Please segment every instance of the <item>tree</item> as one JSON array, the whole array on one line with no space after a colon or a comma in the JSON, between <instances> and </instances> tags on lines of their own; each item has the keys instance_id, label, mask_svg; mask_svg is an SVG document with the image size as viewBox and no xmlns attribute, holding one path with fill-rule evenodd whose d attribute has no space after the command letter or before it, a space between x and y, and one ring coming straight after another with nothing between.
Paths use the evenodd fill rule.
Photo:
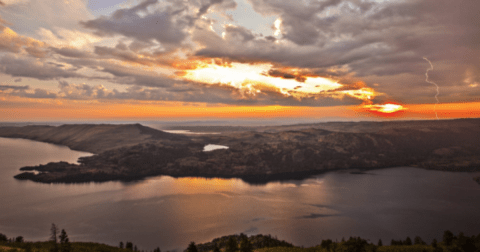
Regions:
<instances>
[{"instance_id":1,"label":"tree","mask_svg":"<svg viewBox=\"0 0 480 252\"><path fill-rule=\"evenodd\" d=\"M213 252L220 252L220 250L217 243L216 242L213 250Z\"/></svg>"},{"instance_id":2,"label":"tree","mask_svg":"<svg viewBox=\"0 0 480 252\"><path fill-rule=\"evenodd\" d=\"M133 243L131 242L126 242L126 249L133 251Z\"/></svg>"},{"instance_id":3,"label":"tree","mask_svg":"<svg viewBox=\"0 0 480 252\"><path fill-rule=\"evenodd\" d=\"M192 241L189 245L187 249L187 252L198 252L197 248L195 244L196 243Z\"/></svg>"},{"instance_id":4,"label":"tree","mask_svg":"<svg viewBox=\"0 0 480 252\"><path fill-rule=\"evenodd\" d=\"M417 245L422 245L427 244L420 238L422 237L416 236L414 239L414 244Z\"/></svg>"},{"instance_id":5,"label":"tree","mask_svg":"<svg viewBox=\"0 0 480 252\"><path fill-rule=\"evenodd\" d=\"M404 243L404 245L412 245L412 242L410 237L407 237Z\"/></svg>"},{"instance_id":6,"label":"tree","mask_svg":"<svg viewBox=\"0 0 480 252\"><path fill-rule=\"evenodd\" d=\"M431 244L433 248L436 248L437 246L437 240L435 239L434 238Z\"/></svg>"},{"instance_id":7,"label":"tree","mask_svg":"<svg viewBox=\"0 0 480 252\"><path fill-rule=\"evenodd\" d=\"M228 240L226 245L226 249L225 252L236 252L238 249L238 245L237 240L234 236L230 236Z\"/></svg>"},{"instance_id":8,"label":"tree","mask_svg":"<svg viewBox=\"0 0 480 252\"><path fill-rule=\"evenodd\" d=\"M124 243L122 242L119 243L119 248L123 249L124 247Z\"/></svg>"},{"instance_id":9,"label":"tree","mask_svg":"<svg viewBox=\"0 0 480 252\"><path fill-rule=\"evenodd\" d=\"M452 232L448 230L447 229L444 233L443 237L443 241L446 246L451 246L454 238L454 236Z\"/></svg>"},{"instance_id":10,"label":"tree","mask_svg":"<svg viewBox=\"0 0 480 252\"><path fill-rule=\"evenodd\" d=\"M248 238L245 234L244 236L241 236L240 249L241 252L251 252L253 251L253 247Z\"/></svg>"},{"instance_id":11,"label":"tree","mask_svg":"<svg viewBox=\"0 0 480 252\"><path fill-rule=\"evenodd\" d=\"M1 233L0 234L0 241L8 241L7 236Z\"/></svg>"},{"instance_id":12,"label":"tree","mask_svg":"<svg viewBox=\"0 0 480 252\"><path fill-rule=\"evenodd\" d=\"M23 243L24 242L24 238L22 236L18 236L15 238L15 242L18 243Z\"/></svg>"},{"instance_id":13,"label":"tree","mask_svg":"<svg viewBox=\"0 0 480 252\"><path fill-rule=\"evenodd\" d=\"M322 248L330 248L328 247L332 244L332 240L330 239L326 239L328 240L322 240L321 245Z\"/></svg>"},{"instance_id":14,"label":"tree","mask_svg":"<svg viewBox=\"0 0 480 252\"><path fill-rule=\"evenodd\" d=\"M379 246L383 246L382 240L380 239L379 238L378 245Z\"/></svg>"},{"instance_id":15,"label":"tree","mask_svg":"<svg viewBox=\"0 0 480 252\"><path fill-rule=\"evenodd\" d=\"M60 251L63 252L70 252L71 248L71 247L68 236L65 230L63 228L60 235L59 234L60 242Z\"/></svg>"},{"instance_id":16,"label":"tree","mask_svg":"<svg viewBox=\"0 0 480 252\"><path fill-rule=\"evenodd\" d=\"M53 222L50 231L51 229L51 232L50 241L54 242L56 245L57 241L57 238L58 228Z\"/></svg>"},{"instance_id":17,"label":"tree","mask_svg":"<svg viewBox=\"0 0 480 252\"><path fill-rule=\"evenodd\" d=\"M155 248L153 252L161 252L160 248L158 246L156 249Z\"/></svg>"},{"instance_id":18,"label":"tree","mask_svg":"<svg viewBox=\"0 0 480 252\"><path fill-rule=\"evenodd\" d=\"M50 240L53 244L53 245L50 250L50 252L59 252L58 244L57 243L57 238L58 228L53 222L50 231L51 231L51 235Z\"/></svg>"}]
</instances>

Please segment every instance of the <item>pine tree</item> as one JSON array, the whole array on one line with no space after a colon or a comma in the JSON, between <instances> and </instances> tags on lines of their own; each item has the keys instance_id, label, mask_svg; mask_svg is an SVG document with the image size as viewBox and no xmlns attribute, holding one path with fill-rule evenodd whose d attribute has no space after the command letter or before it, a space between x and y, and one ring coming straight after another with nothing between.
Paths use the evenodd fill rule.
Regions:
<instances>
[{"instance_id":1,"label":"pine tree","mask_svg":"<svg viewBox=\"0 0 480 252\"><path fill-rule=\"evenodd\" d=\"M53 244L53 247L51 247L50 252L59 252L58 244L57 243L57 238L58 228L53 222L50 231L51 231L51 235L50 240Z\"/></svg>"},{"instance_id":2,"label":"pine tree","mask_svg":"<svg viewBox=\"0 0 480 252\"><path fill-rule=\"evenodd\" d=\"M189 245L187 249L187 252L198 252L197 248L195 244L196 243L192 241Z\"/></svg>"},{"instance_id":3,"label":"pine tree","mask_svg":"<svg viewBox=\"0 0 480 252\"><path fill-rule=\"evenodd\" d=\"M379 246L383 246L382 240L380 239L379 238L378 245Z\"/></svg>"},{"instance_id":4,"label":"pine tree","mask_svg":"<svg viewBox=\"0 0 480 252\"><path fill-rule=\"evenodd\" d=\"M123 249L124 247L124 243L122 242L119 243L119 248Z\"/></svg>"},{"instance_id":5,"label":"pine tree","mask_svg":"<svg viewBox=\"0 0 480 252\"><path fill-rule=\"evenodd\" d=\"M60 251L63 252L70 252L71 248L71 247L68 236L65 230L63 228L59 237L60 239Z\"/></svg>"}]
</instances>

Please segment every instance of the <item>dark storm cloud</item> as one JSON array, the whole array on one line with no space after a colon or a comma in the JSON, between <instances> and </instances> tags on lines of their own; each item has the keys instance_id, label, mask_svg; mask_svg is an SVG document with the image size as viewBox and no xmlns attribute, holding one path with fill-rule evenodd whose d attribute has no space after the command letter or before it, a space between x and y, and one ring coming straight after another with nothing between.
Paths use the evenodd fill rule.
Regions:
<instances>
[{"instance_id":1,"label":"dark storm cloud","mask_svg":"<svg viewBox=\"0 0 480 252\"><path fill-rule=\"evenodd\" d=\"M155 5L159 2L156 0L147 0L140 4L129 9L121 9L114 12L111 16L107 17L103 16L99 18L80 23L86 28L95 30L98 35L105 36L109 36L118 34L137 39L141 41L146 41L155 40L161 43L173 44L182 42L186 38L187 34L185 30L189 25L189 20L182 18L177 18L182 13L182 9L165 8L164 10L159 10L149 13L147 7Z\"/></svg>"}]
</instances>

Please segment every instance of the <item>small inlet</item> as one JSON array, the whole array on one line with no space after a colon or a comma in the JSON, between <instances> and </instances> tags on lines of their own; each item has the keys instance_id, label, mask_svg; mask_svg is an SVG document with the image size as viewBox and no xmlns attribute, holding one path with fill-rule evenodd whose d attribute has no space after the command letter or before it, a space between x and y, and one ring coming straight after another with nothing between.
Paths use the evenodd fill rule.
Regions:
<instances>
[{"instance_id":1,"label":"small inlet","mask_svg":"<svg viewBox=\"0 0 480 252\"><path fill-rule=\"evenodd\" d=\"M207 144L209 145L205 145L203 151L205 152L221 149L226 149L230 148L227 146L212 144Z\"/></svg>"}]
</instances>

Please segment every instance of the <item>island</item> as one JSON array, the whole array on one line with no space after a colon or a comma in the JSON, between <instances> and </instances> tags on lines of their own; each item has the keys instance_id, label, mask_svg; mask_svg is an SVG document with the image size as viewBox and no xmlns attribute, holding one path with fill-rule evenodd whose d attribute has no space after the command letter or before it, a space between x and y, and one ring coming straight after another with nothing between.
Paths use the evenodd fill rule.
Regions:
<instances>
[{"instance_id":1,"label":"island","mask_svg":"<svg viewBox=\"0 0 480 252\"><path fill-rule=\"evenodd\" d=\"M139 180L150 176L165 175L176 177L194 176L201 177L240 178L250 183L265 183L272 180L301 179L327 171L353 169L361 171L389 167L408 166L447 171L480 171L480 148L478 144L480 137L480 119L457 119L455 120L364 122L343 122L255 127L213 127L219 134L186 135L169 133L138 124L120 125L104 125L104 124L48 126L0 127L0 137L22 138L63 145L75 150L91 152L95 155L80 158L77 164L58 162L29 167L21 167L21 173L14 178L45 183L66 183ZM229 147L205 152L204 147L209 144L219 145ZM199 128L193 127L181 128L185 130L206 132L210 131L207 125Z\"/></svg>"}]
</instances>

